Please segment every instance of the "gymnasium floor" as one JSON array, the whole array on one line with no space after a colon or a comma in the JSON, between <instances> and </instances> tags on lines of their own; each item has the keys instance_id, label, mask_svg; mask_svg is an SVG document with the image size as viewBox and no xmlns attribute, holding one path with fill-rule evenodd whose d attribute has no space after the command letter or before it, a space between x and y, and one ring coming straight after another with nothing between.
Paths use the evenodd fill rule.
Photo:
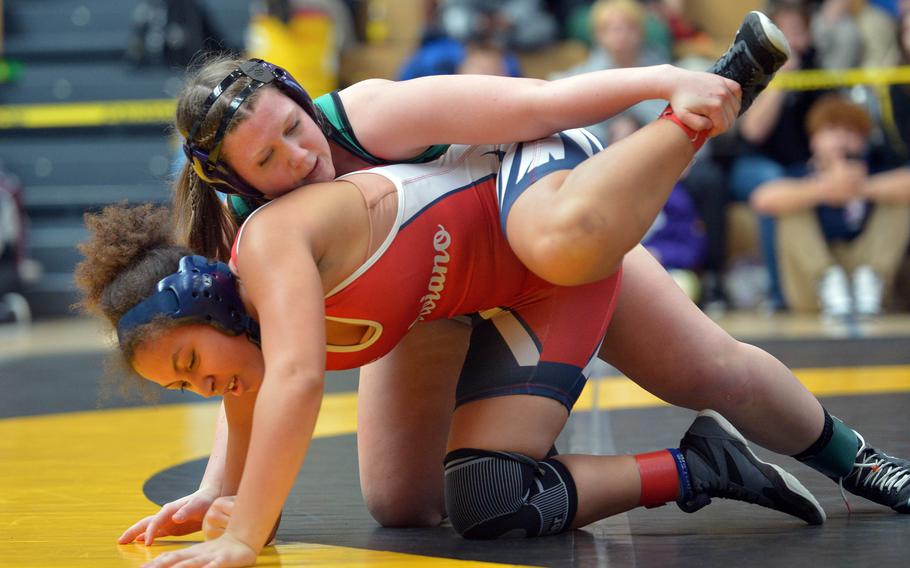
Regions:
<instances>
[{"instance_id":1,"label":"gymnasium floor","mask_svg":"<svg viewBox=\"0 0 910 568\"><path fill-rule=\"evenodd\" d=\"M154 406L112 391L99 409L106 343L94 324L80 319L36 324L28 328L0 328L0 567L78 567L138 566L155 555L194 540L194 536L161 540L152 548L114 543L121 531L160 504L192 490L203 470L216 406L189 394L167 393ZM849 515L835 484L788 458L775 458L813 491L829 515L824 527L808 527L793 518L742 503L718 502L691 516L672 506L651 510L636 510L557 537L480 542L463 541L448 527L423 530L380 529L369 516L360 497L356 471L354 374L344 373L328 377L326 399L310 455L285 510L278 543L261 557L260 566L488 566L493 565L662 567L685 566L906 566L903 538L910 534L910 518L851 496ZM834 413L862 432L871 443L906 458L910 451L910 316L896 316L873 322L821 326L817 319L742 314L720 321L734 335L768 349L791 367ZM675 445L695 413L664 406L623 378L613 376L591 381L557 446L561 452L622 453L644 451Z\"/></svg>"}]
</instances>

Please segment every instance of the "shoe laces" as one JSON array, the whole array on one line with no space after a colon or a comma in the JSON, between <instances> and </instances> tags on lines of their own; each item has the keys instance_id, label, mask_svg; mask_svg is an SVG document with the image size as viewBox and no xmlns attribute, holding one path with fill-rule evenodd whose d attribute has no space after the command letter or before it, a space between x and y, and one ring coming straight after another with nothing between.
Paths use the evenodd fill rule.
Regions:
<instances>
[{"instance_id":1,"label":"shoe laces","mask_svg":"<svg viewBox=\"0 0 910 568\"><path fill-rule=\"evenodd\" d=\"M853 469L847 476L839 479L839 485L842 497L849 513L852 513L844 488L844 481L852 479L857 487L863 486L880 491L897 494L910 482L910 469L905 465L895 462L893 457L866 445L862 436L857 433L861 443Z\"/></svg>"},{"instance_id":2,"label":"shoe laces","mask_svg":"<svg viewBox=\"0 0 910 568\"><path fill-rule=\"evenodd\" d=\"M694 493L706 493L709 497L730 498L751 503L755 503L761 498L755 492L747 490L745 487L724 481L721 477L714 477L709 480L697 480L693 487Z\"/></svg>"},{"instance_id":3,"label":"shoe laces","mask_svg":"<svg viewBox=\"0 0 910 568\"><path fill-rule=\"evenodd\" d=\"M757 65L751 64L751 56L747 53L747 49L744 42L736 41L726 53L724 53L717 65L719 68L726 67L732 71L736 81L743 85L751 84L756 78L761 71ZM742 76L748 73L748 77Z\"/></svg>"},{"instance_id":4,"label":"shoe laces","mask_svg":"<svg viewBox=\"0 0 910 568\"><path fill-rule=\"evenodd\" d=\"M888 492L898 493L910 482L910 471L907 467L893 461L893 457L872 448L865 448L861 453L866 452L861 461L854 462L854 469L846 478L855 477L857 485L862 485Z\"/></svg>"}]
</instances>

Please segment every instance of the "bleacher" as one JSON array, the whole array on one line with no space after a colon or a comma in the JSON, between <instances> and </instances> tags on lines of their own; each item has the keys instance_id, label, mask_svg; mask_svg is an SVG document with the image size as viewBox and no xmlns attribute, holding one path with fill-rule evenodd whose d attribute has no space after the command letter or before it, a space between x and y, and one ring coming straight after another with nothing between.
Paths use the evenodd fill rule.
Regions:
<instances>
[{"instance_id":1,"label":"bleacher","mask_svg":"<svg viewBox=\"0 0 910 568\"><path fill-rule=\"evenodd\" d=\"M165 202L168 198L174 149L166 123L111 120L90 121L77 127L46 124L35 126L13 125L0 128L0 161L5 169L19 177L23 185L26 211L30 221L29 255L44 268L40 278L26 288L25 294L36 316L65 315L76 298L71 272L80 258L74 246L87 236L82 224L82 212L125 200ZM102 106L133 101L141 108L142 101L171 98L179 88L182 68L131 64L125 57L138 0L8 0L3 5L3 57L22 63L22 73L0 87L0 109L33 109L33 105L95 103ZM240 46L250 9L248 0L201 1L228 46ZM84 112L64 106L62 113Z\"/></svg>"}]
</instances>

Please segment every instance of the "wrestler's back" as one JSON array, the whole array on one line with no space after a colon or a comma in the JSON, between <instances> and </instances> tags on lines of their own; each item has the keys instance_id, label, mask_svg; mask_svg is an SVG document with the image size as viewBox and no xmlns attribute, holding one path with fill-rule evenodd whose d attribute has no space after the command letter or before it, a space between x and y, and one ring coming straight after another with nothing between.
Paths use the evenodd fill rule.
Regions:
<instances>
[{"instance_id":1,"label":"wrestler's back","mask_svg":"<svg viewBox=\"0 0 910 568\"><path fill-rule=\"evenodd\" d=\"M364 326L370 330L357 345L328 345L328 369L350 368L362 365L387 353L417 321L452 317L521 302L547 285L528 271L515 256L502 234L496 190L496 179L501 155L496 146L454 146L445 156L429 164L413 165L401 164L370 169L367 174L378 174L395 184L398 198L397 217L386 239L365 264L326 296L326 316L329 321ZM359 185L364 175L355 173L342 177Z\"/></svg>"}]
</instances>

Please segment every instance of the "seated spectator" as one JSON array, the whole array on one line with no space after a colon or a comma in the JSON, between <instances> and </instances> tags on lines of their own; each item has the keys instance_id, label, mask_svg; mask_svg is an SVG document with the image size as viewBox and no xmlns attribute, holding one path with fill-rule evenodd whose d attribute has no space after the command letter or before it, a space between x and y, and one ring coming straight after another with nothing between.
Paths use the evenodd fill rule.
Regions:
<instances>
[{"instance_id":1,"label":"seated spectator","mask_svg":"<svg viewBox=\"0 0 910 568\"><path fill-rule=\"evenodd\" d=\"M398 80L405 80L432 75L442 75L462 73L478 73L477 64L480 57L486 60L483 69L496 68L500 73L485 73L516 77L522 76L518 59L513 53L478 44L474 45L464 44L456 40L431 32L425 35L416 52L405 61L398 74ZM498 61L488 61L492 57Z\"/></svg>"},{"instance_id":2,"label":"seated spectator","mask_svg":"<svg viewBox=\"0 0 910 568\"><path fill-rule=\"evenodd\" d=\"M819 61L823 68L833 69L857 67L889 67L897 64L899 50L895 37L896 22L898 15L897 0L816 0L811 2L815 7L812 30L814 41L819 50Z\"/></svg>"},{"instance_id":3,"label":"seated spectator","mask_svg":"<svg viewBox=\"0 0 910 568\"><path fill-rule=\"evenodd\" d=\"M551 45L557 38L558 30L555 18L544 9L541 0L442 0L439 4L439 22L446 36L465 44L491 44L501 49L530 50L540 49Z\"/></svg>"},{"instance_id":4,"label":"seated spectator","mask_svg":"<svg viewBox=\"0 0 910 568\"><path fill-rule=\"evenodd\" d=\"M646 66L666 63L665 59L644 48L643 43L644 25L646 14L644 8L635 0L599 0L592 5L590 23L595 43L588 58L584 62L561 73L553 75L551 79L575 75L591 71L619 68ZM635 121L641 124L648 123L658 116L666 105L666 101L654 101L643 101L624 112L630 114ZM610 120L599 124L588 126L589 130L603 141L609 140Z\"/></svg>"},{"instance_id":5,"label":"seated spectator","mask_svg":"<svg viewBox=\"0 0 910 568\"><path fill-rule=\"evenodd\" d=\"M826 316L841 317L851 314L874 316L881 312L884 300L893 282L910 238L910 169L905 168L877 173L869 155L869 138L874 124L864 108L839 95L829 93L811 107L805 126L812 153L801 177L787 177L764 183L752 194L751 203L756 210L777 218L777 243L782 285L788 305L798 312L816 312L819 308Z\"/></svg>"},{"instance_id":6,"label":"seated spectator","mask_svg":"<svg viewBox=\"0 0 910 568\"><path fill-rule=\"evenodd\" d=\"M692 301L704 304L718 301L715 289L706 289L698 274L708 272L707 261L710 237L695 198L702 196L699 185L706 177L700 161L696 161L693 165L686 169L674 187L666 203L641 242L661 264ZM610 145L640 129L642 124L627 116L621 116L610 123ZM716 187L708 187L716 194L723 194Z\"/></svg>"},{"instance_id":7,"label":"seated spectator","mask_svg":"<svg viewBox=\"0 0 910 568\"><path fill-rule=\"evenodd\" d=\"M492 74L517 77L522 75L517 56L505 46L509 43L501 19L494 14L480 9L477 13L469 11L474 5L469 2L447 2L431 12L419 46L415 52L405 61L398 73L398 80L406 80L425 76L464 73ZM466 30L452 22L463 20L472 23L476 28ZM454 17L455 13L462 14L461 19ZM446 22L445 10L450 11ZM479 7L486 6L480 2Z\"/></svg>"},{"instance_id":8,"label":"seated spectator","mask_svg":"<svg viewBox=\"0 0 910 568\"><path fill-rule=\"evenodd\" d=\"M823 0L817 8L811 27L813 42L818 50L818 57L821 67L828 69L836 69L853 68L859 66L862 60L864 46L858 16L865 2L853 0Z\"/></svg>"},{"instance_id":9,"label":"seated spectator","mask_svg":"<svg viewBox=\"0 0 910 568\"><path fill-rule=\"evenodd\" d=\"M803 127L808 109L820 94L815 91L785 91L777 89L768 89L759 96L740 122L739 134L745 145L744 151L732 161L730 169L730 186L733 200L747 202L752 192L761 184L785 176L798 174L810 155L808 140ZM816 68L815 53L810 33L810 12L800 0L773 0L769 6L768 14L784 34L791 48L792 55L782 69L784 71ZM759 216L761 253L768 273L770 286L768 305L769 309L783 309L785 305L779 282L774 240L774 218Z\"/></svg>"},{"instance_id":10,"label":"seated spectator","mask_svg":"<svg viewBox=\"0 0 910 568\"><path fill-rule=\"evenodd\" d=\"M687 58L694 58L705 62L704 68L727 47L716 42L710 35L698 26L689 15L688 0L647 0L645 3L656 20L664 22L669 34L669 54L676 60Z\"/></svg>"},{"instance_id":11,"label":"seated spectator","mask_svg":"<svg viewBox=\"0 0 910 568\"><path fill-rule=\"evenodd\" d=\"M676 184L663 208L642 241L643 246L655 257L694 303L700 301L701 289L698 274L704 262L707 242L704 226L686 189L686 182L684 178Z\"/></svg>"},{"instance_id":12,"label":"seated spectator","mask_svg":"<svg viewBox=\"0 0 910 568\"><path fill-rule=\"evenodd\" d=\"M22 188L17 178L0 169L0 324L19 322L26 322L30 320L30 311L28 303L21 293L25 282L24 269L26 264L25 251L25 229L26 221L22 198Z\"/></svg>"}]
</instances>

